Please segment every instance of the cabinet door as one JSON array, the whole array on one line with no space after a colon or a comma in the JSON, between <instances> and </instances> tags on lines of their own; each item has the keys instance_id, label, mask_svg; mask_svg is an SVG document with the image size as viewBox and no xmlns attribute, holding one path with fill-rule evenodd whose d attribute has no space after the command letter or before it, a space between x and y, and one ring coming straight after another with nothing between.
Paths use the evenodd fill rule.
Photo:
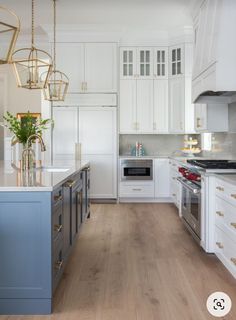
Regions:
<instances>
[{"instance_id":1,"label":"cabinet door","mask_svg":"<svg viewBox=\"0 0 236 320\"><path fill-rule=\"evenodd\" d=\"M90 197L93 199L113 199L117 198L117 170L116 161L114 155L83 155L82 160L90 162L91 171L90 184L91 187L90 192Z\"/></svg>"},{"instance_id":2,"label":"cabinet door","mask_svg":"<svg viewBox=\"0 0 236 320\"><path fill-rule=\"evenodd\" d=\"M117 90L117 45L114 43L86 43L85 46L85 92L92 93L105 93L116 92Z\"/></svg>"},{"instance_id":3,"label":"cabinet door","mask_svg":"<svg viewBox=\"0 0 236 320\"><path fill-rule=\"evenodd\" d=\"M174 46L170 47L170 57L169 55L170 63L170 76L173 77L177 77L181 76L184 72L184 47L181 45L177 46Z\"/></svg>"},{"instance_id":4,"label":"cabinet door","mask_svg":"<svg viewBox=\"0 0 236 320\"><path fill-rule=\"evenodd\" d=\"M170 170L169 159L155 159L155 198L170 197Z\"/></svg>"},{"instance_id":5,"label":"cabinet door","mask_svg":"<svg viewBox=\"0 0 236 320\"><path fill-rule=\"evenodd\" d=\"M168 133L168 80L154 80L154 105L153 112L154 116L153 121L153 129L155 133Z\"/></svg>"},{"instance_id":6,"label":"cabinet door","mask_svg":"<svg viewBox=\"0 0 236 320\"><path fill-rule=\"evenodd\" d=\"M169 84L169 129L170 133L184 133L185 117L185 101L184 96L185 92L184 83L184 79L182 78L176 78L174 79L170 79Z\"/></svg>"},{"instance_id":7,"label":"cabinet door","mask_svg":"<svg viewBox=\"0 0 236 320\"><path fill-rule=\"evenodd\" d=\"M57 43L57 69L63 72L67 75L69 79L69 83L68 92L71 93L78 93L83 92L84 72L84 44L80 43Z\"/></svg>"},{"instance_id":8,"label":"cabinet door","mask_svg":"<svg viewBox=\"0 0 236 320\"><path fill-rule=\"evenodd\" d=\"M136 94L136 87L137 81L135 80L121 80L120 83L120 133L136 133L137 122L136 119L136 103L137 99Z\"/></svg>"},{"instance_id":9,"label":"cabinet door","mask_svg":"<svg viewBox=\"0 0 236 320\"><path fill-rule=\"evenodd\" d=\"M163 47L161 48L154 48L154 59L153 63L154 71L154 78L163 79L167 79L168 77L168 48Z\"/></svg>"},{"instance_id":10,"label":"cabinet door","mask_svg":"<svg viewBox=\"0 0 236 320\"><path fill-rule=\"evenodd\" d=\"M153 80L137 80L137 129L138 133L152 133L153 131Z\"/></svg>"},{"instance_id":11,"label":"cabinet door","mask_svg":"<svg viewBox=\"0 0 236 320\"><path fill-rule=\"evenodd\" d=\"M77 112L77 108L73 107L53 107L53 118L54 122L53 135L53 153L55 158L73 157L75 150L75 144L77 141L78 119Z\"/></svg>"},{"instance_id":12,"label":"cabinet door","mask_svg":"<svg viewBox=\"0 0 236 320\"><path fill-rule=\"evenodd\" d=\"M85 155L86 154L113 154L116 150L116 107L79 107L79 141L81 144L81 153Z\"/></svg>"},{"instance_id":13,"label":"cabinet door","mask_svg":"<svg viewBox=\"0 0 236 320\"><path fill-rule=\"evenodd\" d=\"M195 107L195 129L198 133L199 132L207 130L207 105L205 104L195 104L194 109Z\"/></svg>"},{"instance_id":14,"label":"cabinet door","mask_svg":"<svg viewBox=\"0 0 236 320\"><path fill-rule=\"evenodd\" d=\"M131 47L129 48L121 48L120 51L120 79L134 79L136 74L136 48Z\"/></svg>"},{"instance_id":15,"label":"cabinet door","mask_svg":"<svg viewBox=\"0 0 236 320\"><path fill-rule=\"evenodd\" d=\"M153 79L153 49L151 48L138 48L137 51L137 77L143 79Z\"/></svg>"}]
</instances>

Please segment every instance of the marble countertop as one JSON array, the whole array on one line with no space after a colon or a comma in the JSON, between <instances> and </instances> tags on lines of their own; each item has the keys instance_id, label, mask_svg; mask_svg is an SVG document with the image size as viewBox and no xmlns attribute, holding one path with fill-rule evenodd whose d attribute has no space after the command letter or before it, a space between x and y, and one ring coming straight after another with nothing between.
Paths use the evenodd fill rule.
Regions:
<instances>
[{"instance_id":1,"label":"marble countertop","mask_svg":"<svg viewBox=\"0 0 236 320\"><path fill-rule=\"evenodd\" d=\"M90 164L86 161L62 160L64 161L55 161L52 163L43 163L42 168L38 168L33 170L26 171L18 170L12 166L11 162L7 161L0 161L0 192L33 191L52 191L58 186L66 181L69 177L75 173L80 171L84 168ZM50 172L46 170L51 168L58 169L62 168L66 171L62 172Z\"/></svg>"}]
</instances>

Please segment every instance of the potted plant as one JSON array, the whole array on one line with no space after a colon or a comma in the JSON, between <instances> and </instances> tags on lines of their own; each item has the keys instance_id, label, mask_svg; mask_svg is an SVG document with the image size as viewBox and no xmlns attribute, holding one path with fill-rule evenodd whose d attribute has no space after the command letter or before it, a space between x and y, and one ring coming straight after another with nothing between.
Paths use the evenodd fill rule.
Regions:
<instances>
[{"instance_id":1,"label":"potted plant","mask_svg":"<svg viewBox=\"0 0 236 320\"><path fill-rule=\"evenodd\" d=\"M23 117L15 116L9 112L8 112L3 116L4 122L2 125L14 134L11 141L11 145L13 146L18 143L23 145L22 146L22 151L26 146L26 144L29 137L35 134L42 136L43 130L49 129L48 128L53 125L53 120L49 119L41 119L40 117L36 117L28 111L29 112L25 113Z\"/></svg>"}]
</instances>

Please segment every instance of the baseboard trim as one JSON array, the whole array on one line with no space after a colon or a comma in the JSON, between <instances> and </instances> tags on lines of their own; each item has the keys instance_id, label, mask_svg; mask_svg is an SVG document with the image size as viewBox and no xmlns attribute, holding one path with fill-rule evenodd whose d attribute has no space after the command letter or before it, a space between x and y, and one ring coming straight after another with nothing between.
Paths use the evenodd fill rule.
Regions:
<instances>
[{"instance_id":1,"label":"baseboard trim","mask_svg":"<svg viewBox=\"0 0 236 320\"><path fill-rule=\"evenodd\" d=\"M171 198L124 198L122 197L118 199L119 204L120 203L173 203L173 199Z\"/></svg>"}]
</instances>

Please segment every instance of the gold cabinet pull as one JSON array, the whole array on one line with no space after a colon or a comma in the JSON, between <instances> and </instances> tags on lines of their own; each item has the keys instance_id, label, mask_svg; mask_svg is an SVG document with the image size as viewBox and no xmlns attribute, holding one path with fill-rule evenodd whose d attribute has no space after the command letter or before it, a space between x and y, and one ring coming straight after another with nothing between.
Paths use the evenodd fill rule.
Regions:
<instances>
[{"instance_id":1,"label":"gold cabinet pull","mask_svg":"<svg viewBox=\"0 0 236 320\"><path fill-rule=\"evenodd\" d=\"M231 194L231 197L235 199L236 199L236 194Z\"/></svg>"},{"instance_id":2,"label":"gold cabinet pull","mask_svg":"<svg viewBox=\"0 0 236 320\"><path fill-rule=\"evenodd\" d=\"M220 211L216 211L216 214L221 217L224 217L224 214Z\"/></svg>"},{"instance_id":3,"label":"gold cabinet pull","mask_svg":"<svg viewBox=\"0 0 236 320\"><path fill-rule=\"evenodd\" d=\"M197 121L197 128L201 128L201 123L200 122L201 120L198 116Z\"/></svg>"},{"instance_id":4,"label":"gold cabinet pull","mask_svg":"<svg viewBox=\"0 0 236 320\"><path fill-rule=\"evenodd\" d=\"M224 247L222 243L218 242L216 242L216 245L221 249L225 248Z\"/></svg>"},{"instance_id":5,"label":"gold cabinet pull","mask_svg":"<svg viewBox=\"0 0 236 320\"><path fill-rule=\"evenodd\" d=\"M176 180L176 178L174 177L171 178L174 180Z\"/></svg>"},{"instance_id":6,"label":"gold cabinet pull","mask_svg":"<svg viewBox=\"0 0 236 320\"><path fill-rule=\"evenodd\" d=\"M55 269L60 270L62 267L64 262L62 259L61 261L57 261L55 264Z\"/></svg>"},{"instance_id":7,"label":"gold cabinet pull","mask_svg":"<svg viewBox=\"0 0 236 320\"><path fill-rule=\"evenodd\" d=\"M69 188L73 187L76 182L77 181L72 180L68 180L65 184L66 185L64 186Z\"/></svg>"},{"instance_id":8,"label":"gold cabinet pull","mask_svg":"<svg viewBox=\"0 0 236 320\"><path fill-rule=\"evenodd\" d=\"M219 186L217 186L216 189L220 191L224 191L224 188ZM232 196L232 195L231 194L231 196Z\"/></svg>"},{"instance_id":9,"label":"gold cabinet pull","mask_svg":"<svg viewBox=\"0 0 236 320\"><path fill-rule=\"evenodd\" d=\"M57 233L61 232L61 231L63 227L62 225L54 225L54 231L59 232Z\"/></svg>"},{"instance_id":10,"label":"gold cabinet pull","mask_svg":"<svg viewBox=\"0 0 236 320\"><path fill-rule=\"evenodd\" d=\"M230 260L232 261L235 266L236 264L236 258L231 258Z\"/></svg>"},{"instance_id":11,"label":"gold cabinet pull","mask_svg":"<svg viewBox=\"0 0 236 320\"><path fill-rule=\"evenodd\" d=\"M136 191L142 191L142 189L138 188L134 188L131 190Z\"/></svg>"},{"instance_id":12,"label":"gold cabinet pull","mask_svg":"<svg viewBox=\"0 0 236 320\"><path fill-rule=\"evenodd\" d=\"M62 201L63 198L62 195L57 195L59 196L54 196L54 202L57 202Z\"/></svg>"},{"instance_id":13,"label":"gold cabinet pull","mask_svg":"<svg viewBox=\"0 0 236 320\"><path fill-rule=\"evenodd\" d=\"M173 193L172 196L175 197L177 195Z\"/></svg>"},{"instance_id":14,"label":"gold cabinet pull","mask_svg":"<svg viewBox=\"0 0 236 320\"><path fill-rule=\"evenodd\" d=\"M229 224L236 229L236 223L231 222L233 223Z\"/></svg>"}]
</instances>

